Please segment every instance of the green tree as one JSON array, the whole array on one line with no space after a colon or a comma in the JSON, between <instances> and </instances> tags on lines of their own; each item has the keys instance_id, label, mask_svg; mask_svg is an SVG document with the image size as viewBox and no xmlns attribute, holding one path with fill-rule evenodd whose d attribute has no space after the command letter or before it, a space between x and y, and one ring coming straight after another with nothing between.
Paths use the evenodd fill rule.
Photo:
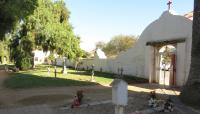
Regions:
<instances>
[{"instance_id":1,"label":"green tree","mask_svg":"<svg viewBox=\"0 0 200 114\"><path fill-rule=\"evenodd\" d=\"M4 40L0 41L0 64L3 63L8 63L9 61L10 55L9 42L9 36L8 38L9 35L10 34L6 35L6 38ZM4 61L4 58L6 58L6 61Z\"/></svg>"},{"instance_id":2,"label":"green tree","mask_svg":"<svg viewBox=\"0 0 200 114\"><path fill-rule=\"evenodd\" d=\"M13 58L16 62L16 63L20 63L21 59L18 58L27 58L26 63L29 59L29 63L31 63L32 55L32 51L36 49L41 49L44 51L49 51L53 54L57 54L61 56L65 56L71 59L73 59L80 55L80 39L78 36L74 35L72 26L69 22L69 17L70 13L66 7L65 8L65 3L61 0L54 1L50 0L39 0L37 1L38 7L34 10L33 14L30 15L25 18L17 25L21 26L16 30L14 39L13 39L11 47L13 48L12 54ZM23 64L18 64L21 65Z\"/></svg>"},{"instance_id":3,"label":"green tree","mask_svg":"<svg viewBox=\"0 0 200 114\"><path fill-rule=\"evenodd\" d=\"M28 17L26 21L26 25L28 29L28 33L32 39L35 39L35 43L38 48L38 46L41 48L45 51L51 51L52 53L56 53L62 56L66 56L70 58L71 59L75 58L80 49L79 45L80 41L80 39L78 36L74 35L72 27L70 23L69 22L70 13L66 7L65 8L65 3L61 0L55 1L57 2L53 2L50 0L39 0L38 4L39 6L34 12L34 14Z\"/></svg>"},{"instance_id":4,"label":"green tree","mask_svg":"<svg viewBox=\"0 0 200 114\"><path fill-rule=\"evenodd\" d=\"M194 0L194 11L193 24L193 28L192 45L191 60L190 71L188 79L186 85L184 86L180 96L181 100L186 103L190 105L196 106L200 106L200 72L200 38L200 11L200 0Z\"/></svg>"},{"instance_id":5,"label":"green tree","mask_svg":"<svg viewBox=\"0 0 200 114\"><path fill-rule=\"evenodd\" d=\"M82 50L83 54L82 58L91 58L92 56L89 52Z\"/></svg>"},{"instance_id":6,"label":"green tree","mask_svg":"<svg viewBox=\"0 0 200 114\"><path fill-rule=\"evenodd\" d=\"M53 62L55 59L54 55L52 53L48 56L47 60L48 58L48 64L53 64Z\"/></svg>"},{"instance_id":7,"label":"green tree","mask_svg":"<svg viewBox=\"0 0 200 114\"><path fill-rule=\"evenodd\" d=\"M116 35L118 36L114 36L106 45L103 49L103 50L109 58L109 56L115 56L119 54L120 52L125 51L133 46L137 41L138 37L130 35Z\"/></svg>"},{"instance_id":8,"label":"green tree","mask_svg":"<svg viewBox=\"0 0 200 114\"><path fill-rule=\"evenodd\" d=\"M29 37L28 35L27 37L27 29L25 25L23 24L15 36L12 37L15 37L11 40L10 47L11 55L11 59L14 60L16 67L20 68L21 70L25 70L31 68L33 61L33 57L32 52L34 43L33 42Z\"/></svg>"},{"instance_id":9,"label":"green tree","mask_svg":"<svg viewBox=\"0 0 200 114\"><path fill-rule=\"evenodd\" d=\"M0 3L0 39L1 41L4 37L5 33L9 32L16 27L16 23L21 20L28 16L28 15L32 14L34 10L37 6L37 0L1 0Z\"/></svg>"}]
</instances>

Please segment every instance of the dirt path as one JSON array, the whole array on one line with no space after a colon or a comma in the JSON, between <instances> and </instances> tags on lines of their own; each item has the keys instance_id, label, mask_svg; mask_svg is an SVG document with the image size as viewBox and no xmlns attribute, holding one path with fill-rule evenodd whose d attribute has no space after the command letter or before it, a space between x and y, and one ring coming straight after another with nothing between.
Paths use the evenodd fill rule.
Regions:
<instances>
[{"instance_id":1,"label":"dirt path","mask_svg":"<svg viewBox=\"0 0 200 114\"><path fill-rule=\"evenodd\" d=\"M86 102L101 101L106 100L110 100L112 94L111 87L99 85L93 86L87 86L79 87L81 86L61 87L50 87L40 88L20 89L16 89L16 90L4 88L3 85L3 81L9 76L5 73L1 72L0 79L0 108L7 107L18 107L30 105L36 105L47 104L51 106L65 105L69 105L72 101L78 90L83 90L84 92ZM131 85L128 87L130 95L132 93L138 93L143 92L147 94L148 93L153 90L156 90L157 93L163 93L162 89L156 85L142 84L134 84L136 85ZM165 90L165 92L169 92L166 94L175 94L173 93L169 93L172 91ZM178 91L174 93L178 94Z\"/></svg>"},{"instance_id":2,"label":"dirt path","mask_svg":"<svg viewBox=\"0 0 200 114\"><path fill-rule=\"evenodd\" d=\"M30 105L47 104L51 106L60 105L70 104L76 94L76 91L81 90L83 90L85 95L85 99L91 102L94 101L99 101L104 100L111 99L111 88L109 88L101 86L88 86L80 87L74 86L72 87L54 87L42 88L22 89L15 90L5 89L5 88L0 90L0 103L1 103L0 107L18 107Z\"/></svg>"},{"instance_id":3,"label":"dirt path","mask_svg":"<svg viewBox=\"0 0 200 114\"><path fill-rule=\"evenodd\" d=\"M4 80L9 77L8 76L8 75L4 70L0 70L0 90L3 89L4 89L3 84Z\"/></svg>"},{"instance_id":4,"label":"dirt path","mask_svg":"<svg viewBox=\"0 0 200 114\"><path fill-rule=\"evenodd\" d=\"M36 106L29 106L18 108L10 108L0 109L0 114L54 114L52 109L45 105L38 105Z\"/></svg>"},{"instance_id":5,"label":"dirt path","mask_svg":"<svg viewBox=\"0 0 200 114\"><path fill-rule=\"evenodd\" d=\"M3 94L6 89L7 88L4 88L3 84L6 79L8 78L8 75L4 70L0 70L0 97L1 95L2 94ZM3 102L5 102L3 97L1 97L0 98L0 107L4 105L5 103Z\"/></svg>"},{"instance_id":6,"label":"dirt path","mask_svg":"<svg viewBox=\"0 0 200 114\"><path fill-rule=\"evenodd\" d=\"M71 103L76 93L76 91L81 90L83 90L85 95L85 98L89 101L102 100L106 100L111 98L111 88L106 87L98 85L96 86L86 86L80 87L76 86L66 87L50 87L40 88L20 89L16 89L16 90L5 88L3 85L4 81L10 76L8 74L3 71L5 70L0 70L0 108L13 107L18 107L30 105L46 104L51 105L63 105L67 103Z\"/></svg>"},{"instance_id":7,"label":"dirt path","mask_svg":"<svg viewBox=\"0 0 200 114\"><path fill-rule=\"evenodd\" d=\"M63 113L67 114L68 111L64 110L59 111L60 107L66 106L70 106L74 97L74 96L78 90L83 90L84 92L84 102L88 103L90 102L94 102L110 100L113 98L111 98L112 92L111 87L107 86L100 85L92 86L85 86L79 87L81 86L61 87L50 87L40 88L20 89L16 89L16 90L4 88L3 85L3 81L10 76L3 72L0 72L0 109L7 109L21 107L28 106L47 105L47 107L51 107L52 109L57 111L61 114ZM180 93L177 91L173 91L165 89L164 87L162 90L160 86L151 84L152 85L146 84L135 84L133 85L129 85L128 90L129 88L129 97L135 98L134 99L132 103L130 100L130 106L127 110L131 111L136 110L135 108L139 109L141 108L136 106L140 106L144 107L146 104L147 99L146 99L150 91L154 90L158 93L174 94L175 95ZM103 108L106 112L107 111L113 108L112 104L108 104L106 105L102 105L91 107L89 107L95 110L99 110L100 113ZM74 114L79 112L83 112L87 113L88 112L87 108L81 108L76 111L77 110L69 110L69 114L74 111ZM137 102L136 104L134 103Z\"/></svg>"}]
</instances>

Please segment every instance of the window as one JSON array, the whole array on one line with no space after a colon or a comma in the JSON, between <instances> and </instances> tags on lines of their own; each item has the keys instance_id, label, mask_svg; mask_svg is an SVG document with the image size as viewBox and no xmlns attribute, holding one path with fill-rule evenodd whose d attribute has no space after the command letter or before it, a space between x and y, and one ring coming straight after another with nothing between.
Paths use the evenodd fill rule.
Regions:
<instances>
[{"instance_id":1,"label":"window","mask_svg":"<svg viewBox=\"0 0 200 114\"><path fill-rule=\"evenodd\" d=\"M38 61L38 57L35 57L35 61Z\"/></svg>"}]
</instances>

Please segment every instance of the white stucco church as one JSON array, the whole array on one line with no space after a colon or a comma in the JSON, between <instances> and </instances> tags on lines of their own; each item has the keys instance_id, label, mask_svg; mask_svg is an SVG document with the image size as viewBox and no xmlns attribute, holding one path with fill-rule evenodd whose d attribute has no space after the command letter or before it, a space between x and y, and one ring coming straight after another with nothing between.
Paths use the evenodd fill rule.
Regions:
<instances>
[{"instance_id":1,"label":"white stucco church","mask_svg":"<svg viewBox=\"0 0 200 114\"><path fill-rule=\"evenodd\" d=\"M95 58L91 61L84 60L82 66L85 68L94 64L95 66L95 70L99 71L100 69L106 72L117 73L119 68L123 68L123 73L128 75L142 77L150 80L148 82L153 82L161 84L170 85L180 86L184 85L188 77L190 66L190 59L192 39L192 16L185 15L185 16L175 14L173 11L167 10L169 11L164 11L160 17L147 26L140 36L138 42L131 48L125 52L119 53L121 54L114 59L99 58ZM164 62L164 57L166 52L168 56L165 57L168 62L166 65ZM164 51L168 49L168 51Z\"/></svg>"},{"instance_id":2,"label":"white stucco church","mask_svg":"<svg viewBox=\"0 0 200 114\"><path fill-rule=\"evenodd\" d=\"M161 84L182 86L186 82L189 71L190 63L190 58L192 38L192 20L189 19L183 16L177 15L170 11L165 11L160 17L160 18L151 23L142 33L138 42L133 48L122 54L117 58L119 62L120 61L127 60L123 62L124 66L126 63L129 67L130 68L134 68L127 74L132 74L140 76L144 76L145 78L149 79L150 82L156 82ZM166 74L162 74L161 63L161 59L162 55L161 52L161 48L168 45L172 45L175 49L175 50L172 55L172 61L171 59L173 69L172 67L168 73L166 70ZM129 54L133 54L132 56ZM127 64L129 63L130 65ZM167 80L165 79L168 78Z\"/></svg>"}]
</instances>

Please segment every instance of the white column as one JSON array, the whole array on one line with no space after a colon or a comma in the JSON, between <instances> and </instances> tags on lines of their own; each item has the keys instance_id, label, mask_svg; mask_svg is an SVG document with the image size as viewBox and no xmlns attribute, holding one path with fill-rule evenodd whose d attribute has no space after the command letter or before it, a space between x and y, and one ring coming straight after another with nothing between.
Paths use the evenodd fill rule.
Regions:
<instances>
[{"instance_id":1,"label":"white column","mask_svg":"<svg viewBox=\"0 0 200 114\"><path fill-rule=\"evenodd\" d=\"M181 86L185 83L186 79L186 69L185 65L186 61L186 50L185 43L178 43L177 46L176 65L176 84L179 86Z\"/></svg>"},{"instance_id":2,"label":"white column","mask_svg":"<svg viewBox=\"0 0 200 114\"><path fill-rule=\"evenodd\" d=\"M152 83L153 82L154 70L154 47L152 46L146 46L145 53L145 78L146 76L149 80L149 83Z\"/></svg>"}]
</instances>

